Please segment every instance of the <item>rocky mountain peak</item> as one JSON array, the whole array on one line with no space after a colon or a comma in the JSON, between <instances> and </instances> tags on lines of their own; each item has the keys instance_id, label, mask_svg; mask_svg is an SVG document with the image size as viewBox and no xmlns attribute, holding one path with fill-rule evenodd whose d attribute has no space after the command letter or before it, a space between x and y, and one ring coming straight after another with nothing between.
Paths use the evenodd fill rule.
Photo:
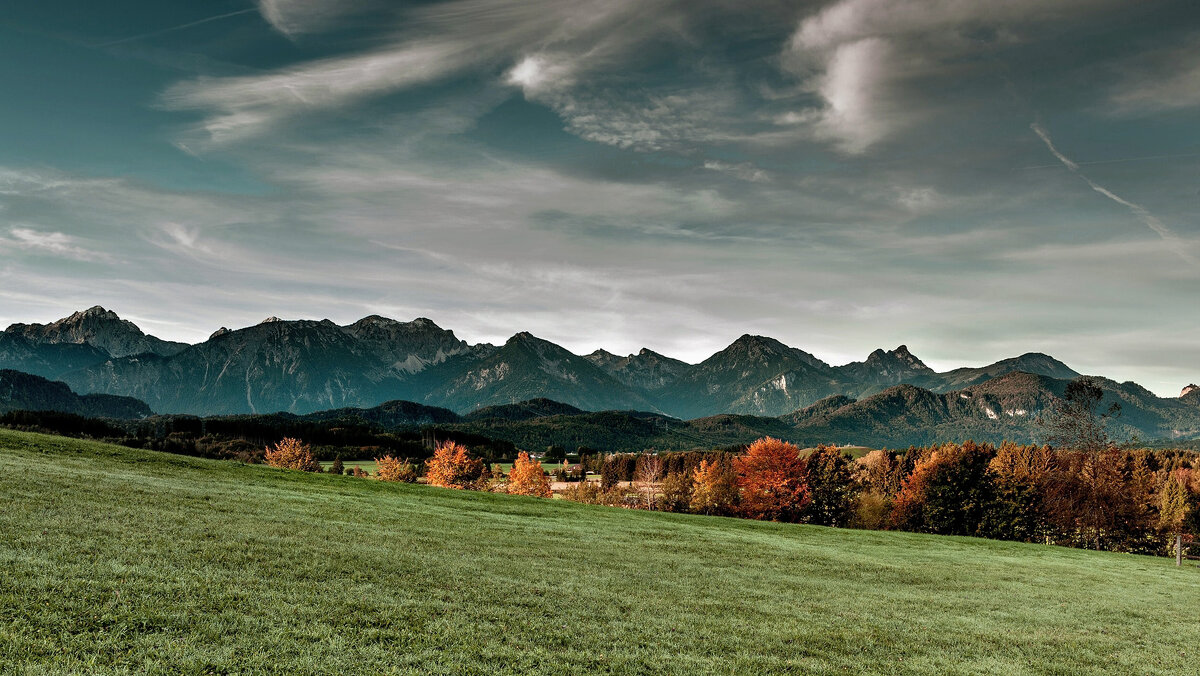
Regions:
<instances>
[{"instance_id":1,"label":"rocky mountain peak","mask_svg":"<svg viewBox=\"0 0 1200 676\"><path fill-rule=\"evenodd\" d=\"M76 312L66 319L61 321L67 321L78 320L88 318L101 318L109 320L120 320L119 316L114 312L107 309L99 305L95 305L85 310Z\"/></svg>"},{"instance_id":2,"label":"rocky mountain peak","mask_svg":"<svg viewBox=\"0 0 1200 676\"><path fill-rule=\"evenodd\" d=\"M278 323L283 321L282 319L276 316L270 316L258 323L261 324L265 324Z\"/></svg>"},{"instance_id":3,"label":"rocky mountain peak","mask_svg":"<svg viewBox=\"0 0 1200 676\"><path fill-rule=\"evenodd\" d=\"M1193 392L1200 391L1200 387L1195 384L1189 384L1182 389L1180 396L1181 398L1186 396Z\"/></svg>"},{"instance_id":4,"label":"rocky mountain peak","mask_svg":"<svg viewBox=\"0 0 1200 676\"><path fill-rule=\"evenodd\" d=\"M47 324L14 324L7 328L6 333L18 334L37 344L81 344L100 349L115 357L120 357L150 352L165 356L176 353L185 348L187 344L165 341L146 334L132 322L122 319L114 312L97 305L85 310L77 311L66 317Z\"/></svg>"}]
</instances>

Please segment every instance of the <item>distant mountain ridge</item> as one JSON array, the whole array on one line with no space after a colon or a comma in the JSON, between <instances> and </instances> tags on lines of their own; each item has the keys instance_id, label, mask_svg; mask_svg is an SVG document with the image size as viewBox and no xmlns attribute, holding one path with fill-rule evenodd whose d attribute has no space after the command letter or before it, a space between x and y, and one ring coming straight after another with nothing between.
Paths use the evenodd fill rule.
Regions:
<instances>
[{"instance_id":1,"label":"distant mountain ridge","mask_svg":"<svg viewBox=\"0 0 1200 676\"><path fill-rule=\"evenodd\" d=\"M66 344L89 345L104 351L114 358L149 353L165 356L174 355L189 346L185 343L166 341L145 333L132 322L120 319L117 314L100 306L94 306L86 310L76 312L67 317L48 324L11 324L4 333L21 335L35 344Z\"/></svg>"},{"instance_id":2,"label":"distant mountain ridge","mask_svg":"<svg viewBox=\"0 0 1200 676\"><path fill-rule=\"evenodd\" d=\"M32 374L10 370L0 370L0 413L16 410L37 411L53 411L94 418L140 419L152 415L152 411L144 403L133 398L103 394L76 395L65 383L52 381Z\"/></svg>"},{"instance_id":3,"label":"distant mountain ridge","mask_svg":"<svg viewBox=\"0 0 1200 676\"><path fill-rule=\"evenodd\" d=\"M157 339L98 305L50 324L14 324L0 335L0 366L64 381L75 391L136 397L158 412L205 415L286 412L301 414L332 409L374 407L384 402L402 400L466 414L479 409L517 404L541 398L586 411L642 411L675 419L696 419L724 414L773 418L789 415L835 396L861 401L901 384L940 394L966 389L1020 371L1064 381L1079 374L1049 355L1030 353L984 366L937 373L902 345L892 350L875 350L862 361L833 367L809 353L764 336L744 335L706 360L694 365L646 349L623 357L599 350L583 357L523 331L501 345L470 345L425 317L405 322L372 315L345 326L326 320L280 320L274 317L257 325L234 330L221 328L200 344L188 345Z\"/></svg>"}]
</instances>

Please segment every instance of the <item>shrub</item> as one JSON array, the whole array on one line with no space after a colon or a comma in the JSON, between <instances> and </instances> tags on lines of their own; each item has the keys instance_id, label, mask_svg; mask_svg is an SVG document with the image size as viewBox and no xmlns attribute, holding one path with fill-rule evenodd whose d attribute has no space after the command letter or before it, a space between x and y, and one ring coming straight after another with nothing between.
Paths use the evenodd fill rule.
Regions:
<instances>
[{"instance_id":1,"label":"shrub","mask_svg":"<svg viewBox=\"0 0 1200 676\"><path fill-rule=\"evenodd\" d=\"M410 462L389 455L375 459L377 468L376 477L381 480L386 481L412 483L416 482L418 474L415 465Z\"/></svg>"},{"instance_id":2,"label":"shrub","mask_svg":"<svg viewBox=\"0 0 1200 676\"><path fill-rule=\"evenodd\" d=\"M327 471L328 473L340 475L343 474L345 468L342 460L340 456L337 456Z\"/></svg>"},{"instance_id":3,"label":"shrub","mask_svg":"<svg viewBox=\"0 0 1200 676\"><path fill-rule=\"evenodd\" d=\"M269 465L274 467L313 472L320 472L320 466L313 456L310 446L294 438L288 437L283 439L272 447L268 447L265 452L265 462Z\"/></svg>"},{"instance_id":4,"label":"shrub","mask_svg":"<svg viewBox=\"0 0 1200 676\"><path fill-rule=\"evenodd\" d=\"M859 494L854 506L853 514L848 525L853 528L879 530L886 528L889 522L889 514L892 508L891 500L885 495L874 491L867 491Z\"/></svg>"},{"instance_id":5,"label":"shrub","mask_svg":"<svg viewBox=\"0 0 1200 676\"><path fill-rule=\"evenodd\" d=\"M584 481L568 487L560 493L563 498L574 501L589 504L600 504L600 500L602 491L599 482Z\"/></svg>"},{"instance_id":6,"label":"shrub","mask_svg":"<svg viewBox=\"0 0 1200 676\"><path fill-rule=\"evenodd\" d=\"M531 460L527 452L520 452L514 462L513 467L509 475L508 490L510 494L550 498L552 494L549 482L540 462L535 460Z\"/></svg>"},{"instance_id":7,"label":"shrub","mask_svg":"<svg viewBox=\"0 0 1200 676\"><path fill-rule=\"evenodd\" d=\"M453 441L438 444L432 459L427 464L427 477L431 485L435 486L460 489L477 488L484 471L484 465L481 460L470 457L466 447Z\"/></svg>"}]
</instances>

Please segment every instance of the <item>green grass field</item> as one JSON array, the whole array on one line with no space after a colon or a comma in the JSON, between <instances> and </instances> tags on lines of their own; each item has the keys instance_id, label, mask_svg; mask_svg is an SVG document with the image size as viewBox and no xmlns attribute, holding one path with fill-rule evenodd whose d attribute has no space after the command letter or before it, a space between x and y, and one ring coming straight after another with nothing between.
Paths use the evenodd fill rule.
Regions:
<instances>
[{"instance_id":1,"label":"green grass field","mask_svg":"<svg viewBox=\"0 0 1200 676\"><path fill-rule=\"evenodd\" d=\"M61 438L0 431L0 674L498 673L749 674L767 673L1194 674L1200 653L1200 570L1163 559L960 538L842 530L635 511L287 471L154 453Z\"/></svg>"},{"instance_id":2,"label":"green grass field","mask_svg":"<svg viewBox=\"0 0 1200 676\"><path fill-rule=\"evenodd\" d=\"M363 471L368 473L373 474L377 471L377 464L373 458L369 460L361 460L349 461L343 460L344 468L350 469L356 466L360 467ZM322 469L327 470L333 463L333 461L320 461Z\"/></svg>"}]
</instances>

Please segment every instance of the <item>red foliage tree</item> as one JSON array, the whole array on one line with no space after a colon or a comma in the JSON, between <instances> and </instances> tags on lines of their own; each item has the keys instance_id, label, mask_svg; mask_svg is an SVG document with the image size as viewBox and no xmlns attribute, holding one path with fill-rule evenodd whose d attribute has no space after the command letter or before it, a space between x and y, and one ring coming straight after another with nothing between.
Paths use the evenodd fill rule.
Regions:
<instances>
[{"instance_id":1,"label":"red foliage tree","mask_svg":"<svg viewBox=\"0 0 1200 676\"><path fill-rule=\"evenodd\" d=\"M751 518L779 521L799 521L811 499L805 462L801 457L797 445L767 436L752 443L746 453L732 460L740 495L739 511L744 515Z\"/></svg>"}]
</instances>

